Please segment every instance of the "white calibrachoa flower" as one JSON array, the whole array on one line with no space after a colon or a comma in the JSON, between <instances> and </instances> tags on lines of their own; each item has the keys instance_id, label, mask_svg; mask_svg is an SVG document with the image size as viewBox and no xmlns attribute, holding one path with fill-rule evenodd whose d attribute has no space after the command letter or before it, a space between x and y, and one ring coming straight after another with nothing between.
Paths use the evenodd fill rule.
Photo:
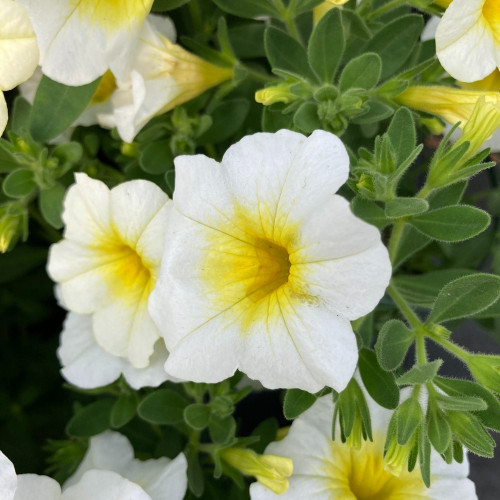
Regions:
<instances>
[{"instance_id":1,"label":"white calibrachoa flower","mask_svg":"<svg viewBox=\"0 0 500 500\"><path fill-rule=\"evenodd\" d=\"M228 149L220 164L202 155L176 157L176 189L159 280L150 300L150 312L163 334L170 354L164 369L174 377L199 382L219 382L239 369L268 388L300 388L314 393L326 385L342 391L353 374L358 356L356 341L350 323L373 309L381 298L390 279L391 269L387 251L381 242L378 230L352 215L347 200L335 194L348 177L348 155L341 141L335 135L317 130L308 138L294 132L283 130L275 134L261 133L246 137Z\"/></svg>"},{"instance_id":2,"label":"white calibrachoa flower","mask_svg":"<svg viewBox=\"0 0 500 500\"><path fill-rule=\"evenodd\" d=\"M500 66L500 2L496 0L452 0L436 30L436 52L441 63L448 73L458 80L465 82L471 82L483 79Z\"/></svg>"},{"instance_id":3,"label":"white calibrachoa flower","mask_svg":"<svg viewBox=\"0 0 500 500\"><path fill-rule=\"evenodd\" d=\"M5 129L8 118L6 102L2 91L10 90L29 78L33 73L38 63L39 52L35 35L28 16L24 8L15 0L0 0L0 136Z\"/></svg>"},{"instance_id":4,"label":"white calibrachoa flower","mask_svg":"<svg viewBox=\"0 0 500 500\"><path fill-rule=\"evenodd\" d=\"M474 484L467 478L468 472L467 457L461 464L455 463L449 466L436 452L431 455L431 488L426 488L417 466L410 474L406 469L397 477L383 468L383 455L385 436L391 415L390 411L383 409L367 397L372 422L373 442L365 441L358 450L339 440L332 441L331 437L334 408L331 396L326 396L321 398L307 411L294 421L287 436L282 441L271 443L264 452L292 458L294 466L293 475L289 478L290 486L286 492L278 496L259 483L252 484L250 490L251 500L300 500L304 499L325 500L377 499L384 500L477 500Z\"/></svg>"},{"instance_id":5,"label":"white calibrachoa flower","mask_svg":"<svg viewBox=\"0 0 500 500\"><path fill-rule=\"evenodd\" d=\"M31 19L40 49L40 63L45 74L54 80L69 85L82 85L90 82L102 75L109 69L119 78L125 78L130 64L130 57L137 42L141 27L153 4L153 0L19 0L25 7Z\"/></svg>"},{"instance_id":6,"label":"white calibrachoa flower","mask_svg":"<svg viewBox=\"0 0 500 500\"><path fill-rule=\"evenodd\" d=\"M187 460L181 452L173 461L166 458L143 461L135 460L133 449L125 436L109 431L91 439L89 448L82 462L75 473L65 482L62 493L59 484L50 477L31 474L24 474L17 476L11 461L0 452L0 500L89 500L160 500L183 500L187 487Z\"/></svg>"},{"instance_id":7,"label":"white calibrachoa flower","mask_svg":"<svg viewBox=\"0 0 500 500\"><path fill-rule=\"evenodd\" d=\"M114 356L99 346L92 331L92 315L81 315L71 312L67 315L61 335L60 344L57 354L62 366L61 373L67 381L76 386L87 389L105 386L115 381L122 374L128 384L136 390L147 386L156 387L169 378L163 367L168 355L163 341L155 342L154 351L149 361L149 365L142 369L134 367L127 358Z\"/></svg>"},{"instance_id":8,"label":"white calibrachoa flower","mask_svg":"<svg viewBox=\"0 0 500 500\"><path fill-rule=\"evenodd\" d=\"M152 182L141 180L128 181L110 190L105 184L84 174L75 174L76 182L68 191L64 204L63 218L65 225L64 239L51 247L49 255L48 272L52 279L58 283L62 302L66 308L75 313L92 315L92 329L97 343L111 355L127 358L135 368L147 368L156 342L160 336L147 310L147 301L157 279L171 203L166 194Z\"/></svg>"}]
</instances>

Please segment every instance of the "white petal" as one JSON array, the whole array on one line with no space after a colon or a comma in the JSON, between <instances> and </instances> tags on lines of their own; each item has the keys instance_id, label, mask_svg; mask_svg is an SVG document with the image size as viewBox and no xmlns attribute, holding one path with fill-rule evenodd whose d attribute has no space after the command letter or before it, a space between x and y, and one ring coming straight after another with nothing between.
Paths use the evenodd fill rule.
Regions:
<instances>
[{"instance_id":1,"label":"white petal","mask_svg":"<svg viewBox=\"0 0 500 500\"><path fill-rule=\"evenodd\" d=\"M436 31L436 49L439 60L448 73L455 78L464 82L471 82L480 80L488 75L496 68L499 49L496 45L493 35L489 26L482 16L482 11L484 0L454 0L447 9Z\"/></svg>"},{"instance_id":2,"label":"white petal","mask_svg":"<svg viewBox=\"0 0 500 500\"><path fill-rule=\"evenodd\" d=\"M436 15L433 15L427 22L422 32L421 37L421 41L425 41L434 39L438 24L440 23L441 19L442 18Z\"/></svg>"},{"instance_id":3,"label":"white petal","mask_svg":"<svg viewBox=\"0 0 500 500\"><path fill-rule=\"evenodd\" d=\"M287 491L281 494L276 494L258 482L252 483L250 487L250 500L335 500L336 498L330 490L324 480L318 477L306 476L308 477L296 477L292 476L289 480L290 485ZM351 498L343 496L340 500L356 500L353 494Z\"/></svg>"},{"instance_id":4,"label":"white petal","mask_svg":"<svg viewBox=\"0 0 500 500\"><path fill-rule=\"evenodd\" d=\"M40 82L43 76L43 74L40 67L38 66L32 76L27 80L19 85L19 89L20 95L24 98L31 104L33 104L34 98Z\"/></svg>"},{"instance_id":5,"label":"white petal","mask_svg":"<svg viewBox=\"0 0 500 500\"><path fill-rule=\"evenodd\" d=\"M181 453L174 460L169 460L164 457L154 460L148 460L144 461L134 460L124 473L124 476L142 486L145 491L151 496L152 500L182 500L187 490L187 461L185 456Z\"/></svg>"},{"instance_id":6,"label":"white petal","mask_svg":"<svg viewBox=\"0 0 500 500\"><path fill-rule=\"evenodd\" d=\"M76 471L64 484L64 490L80 482L84 474L89 471L95 469L113 471L122 474L132 462L134 459L134 451L130 443L126 437L116 432L107 431L99 435L91 438L89 447L84 458Z\"/></svg>"},{"instance_id":7,"label":"white petal","mask_svg":"<svg viewBox=\"0 0 500 500\"><path fill-rule=\"evenodd\" d=\"M99 470L92 470L85 473L79 483L72 486L65 490L62 496L62 500L99 500L152 500L150 496L138 485L122 477L115 472Z\"/></svg>"},{"instance_id":8,"label":"white petal","mask_svg":"<svg viewBox=\"0 0 500 500\"><path fill-rule=\"evenodd\" d=\"M39 54L36 39L27 12L17 1L11 0L0 0L0 90L10 90L29 78L37 68Z\"/></svg>"},{"instance_id":9,"label":"white petal","mask_svg":"<svg viewBox=\"0 0 500 500\"><path fill-rule=\"evenodd\" d=\"M116 380L127 364L125 360L111 355L98 346L92 334L92 319L90 315L80 315L73 313L69 313L65 321L57 354L63 367L61 372L66 380L78 387L90 389L107 385Z\"/></svg>"},{"instance_id":10,"label":"white petal","mask_svg":"<svg viewBox=\"0 0 500 500\"><path fill-rule=\"evenodd\" d=\"M0 500L12 500L14 496L17 486L17 477L16 472L14 466L10 460L0 451Z\"/></svg>"},{"instance_id":11,"label":"white petal","mask_svg":"<svg viewBox=\"0 0 500 500\"><path fill-rule=\"evenodd\" d=\"M450 479L446 478L435 477L433 464L431 464L431 470L432 480L430 488L426 492L429 499L436 500L443 500L447 499L452 500L477 500L478 497L476 493L474 483L469 479L463 478L459 479L455 478Z\"/></svg>"},{"instance_id":12,"label":"white petal","mask_svg":"<svg viewBox=\"0 0 500 500\"><path fill-rule=\"evenodd\" d=\"M32 500L36 498L36 500L61 500L61 489L59 484L53 479L49 477L32 474L22 474L18 476L18 484L14 500Z\"/></svg>"},{"instance_id":13,"label":"white petal","mask_svg":"<svg viewBox=\"0 0 500 500\"><path fill-rule=\"evenodd\" d=\"M6 127L8 120L8 111L6 103L5 98L2 91L0 91L0 136L2 135Z\"/></svg>"},{"instance_id":14,"label":"white petal","mask_svg":"<svg viewBox=\"0 0 500 500\"><path fill-rule=\"evenodd\" d=\"M168 17L154 14L149 14L143 27L149 24L158 32L162 35L166 37L172 42L176 42L176 29L174 24L172 20Z\"/></svg>"}]
</instances>

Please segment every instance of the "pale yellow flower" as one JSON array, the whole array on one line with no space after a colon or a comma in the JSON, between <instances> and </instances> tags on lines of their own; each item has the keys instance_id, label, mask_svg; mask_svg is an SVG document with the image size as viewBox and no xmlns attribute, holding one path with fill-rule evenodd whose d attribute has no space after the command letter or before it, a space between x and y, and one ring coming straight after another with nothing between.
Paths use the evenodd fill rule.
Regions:
<instances>
[{"instance_id":1,"label":"pale yellow flower","mask_svg":"<svg viewBox=\"0 0 500 500\"><path fill-rule=\"evenodd\" d=\"M350 0L325 0L324 2L313 9L313 15L314 23L316 23L330 10L334 8L339 7L343 5Z\"/></svg>"}]
</instances>

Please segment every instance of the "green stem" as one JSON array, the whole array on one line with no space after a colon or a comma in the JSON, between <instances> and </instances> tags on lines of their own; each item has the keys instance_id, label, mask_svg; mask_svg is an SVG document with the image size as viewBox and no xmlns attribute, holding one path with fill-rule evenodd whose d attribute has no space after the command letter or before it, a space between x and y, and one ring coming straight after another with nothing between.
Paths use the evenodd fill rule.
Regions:
<instances>
[{"instance_id":1,"label":"green stem","mask_svg":"<svg viewBox=\"0 0 500 500\"><path fill-rule=\"evenodd\" d=\"M431 187L426 183L422 188L417 194L416 197L424 199L428 197L431 192L432 192L434 188Z\"/></svg>"},{"instance_id":2,"label":"green stem","mask_svg":"<svg viewBox=\"0 0 500 500\"><path fill-rule=\"evenodd\" d=\"M249 67L245 66L245 68L248 73L248 75L256 80L261 81L267 83L273 81L278 81L278 79L270 75L254 70L250 69Z\"/></svg>"},{"instance_id":3,"label":"green stem","mask_svg":"<svg viewBox=\"0 0 500 500\"><path fill-rule=\"evenodd\" d=\"M409 325L417 332L423 333L423 327L422 323L418 317L410 306L399 292L391 283L387 289L389 295L408 321Z\"/></svg>"},{"instance_id":4,"label":"green stem","mask_svg":"<svg viewBox=\"0 0 500 500\"><path fill-rule=\"evenodd\" d=\"M388 247L389 255L390 259L393 264L399 247L403 232L406 222L402 220L394 223L394 224L391 236Z\"/></svg>"},{"instance_id":5,"label":"green stem","mask_svg":"<svg viewBox=\"0 0 500 500\"><path fill-rule=\"evenodd\" d=\"M423 364L427 363L427 355L425 343L425 334L420 329L415 331L416 335L416 358L418 364Z\"/></svg>"},{"instance_id":6,"label":"green stem","mask_svg":"<svg viewBox=\"0 0 500 500\"><path fill-rule=\"evenodd\" d=\"M448 340L434 335L430 335L430 338L460 359L466 362L470 359L471 355L469 352Z\"/></svg>"}]
</instances>

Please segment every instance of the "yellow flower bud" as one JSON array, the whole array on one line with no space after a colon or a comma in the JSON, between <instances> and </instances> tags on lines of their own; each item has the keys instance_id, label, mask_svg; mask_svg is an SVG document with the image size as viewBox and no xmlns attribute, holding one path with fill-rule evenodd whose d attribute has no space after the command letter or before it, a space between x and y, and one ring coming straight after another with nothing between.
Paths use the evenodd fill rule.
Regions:
<instances>
[{"instance_id":1,"label":"yellow flower bud","mask_svg":"<svg viewBox=\"0 0 500 500\"><path fill-rule=\"evenodd\" d=\"M259 482L277 494L281 494L288 490L289 483L286 478L292 475L293 471L293 463L290 458L273 455L259 455L252 450L239 448L229 448L221 452L221 458L230 465L244 474L255 476Z\"/></svg>"},{"instance_id":2,"label":"yellow flower bud","mask_svg":"<svg viewBox=\"0 0 500 500\"><path fill-rule=\"evenodd\" d=\"M287 84L280 84L275 86L265 88L257 91L255 97L256 102L260 103L266 106L273 104L277 102L282 102L287 104L291 102L295 99L294 95L290 93L290 86Z\"/></svg>"},{"instance_id":3,"label":"yellow flower bud","mask_svg":"<svg viewBox=\"0 0 500 500\"><path fill-rule=\"evenodd\" d=\"M17 240L22 233L23 223L23 216L17 210L13 213L10 209L10 205L5 205L0 208L0 253L5 253Z\"/></svg>"},{"instance_id":4,"label":"yellow flower bud","mask_svg":"<svg viewBox=\"0 0 500 500\"><path fill-rule=\"evenodd\" d=\"M470 90L441 86L416 86L407 88L394 99L401 104L411 108L440 116L451 124L461 121L460 128L464 128L465 124L471 117L478 99L483 96L486 103L498 104L500 93L493 91L480 91Z\"/></svg>"},{"instance_id":5,"label":"yellow flower bud","mask_svg":"<svg viewBox=\"0 0 500 500\"><path fill-rule=\"evenodd\" d=\"M469 368L472 374L477 381L489 389L497 393L500 393L500 356L494 355L472 355L467 361Z\"/></svg>"},{"instance_id":6,"label":"yellow flower bud","mask_svg":"<svg viewBox=\"0 0 500 500\"><path fill-rule=\"evenodd\" d=\"M452 0L434 0L434 4L443 8L446 8L451 4Z\"/></svg>"},{"instance_id":7,"label":"yellow flower bud","mask_svg":"<svg viewBox=\"0 0 500 500\"><path fill-rule=\"evenodd\" d=\"M330 10L334 8L339 7L348 2L348 0L327 0L322 3L313 9L313 14L314 24L318 23L323 16Z\"/></svg>"}]
</instances>

